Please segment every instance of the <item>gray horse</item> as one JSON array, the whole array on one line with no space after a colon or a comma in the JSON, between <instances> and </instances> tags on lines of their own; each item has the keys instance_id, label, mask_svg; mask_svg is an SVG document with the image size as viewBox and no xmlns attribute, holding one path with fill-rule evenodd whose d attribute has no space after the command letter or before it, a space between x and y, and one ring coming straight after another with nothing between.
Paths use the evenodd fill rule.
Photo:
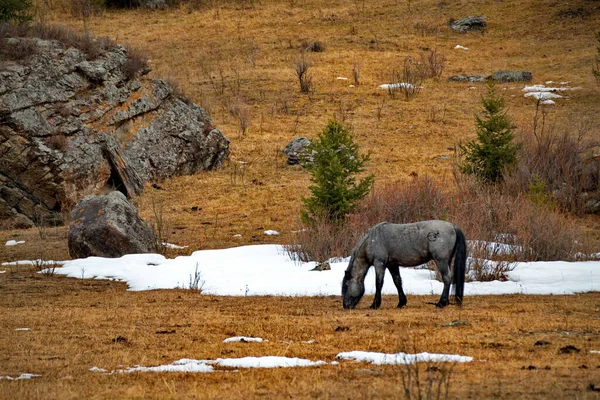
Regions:
<instances>
[{"instance_id":1,"label":"gray horse","mask_svg":"<svg viewBox=\"0 0 600 400\"><path fill-rule=\"evenodd\" d=\"M390 271L399 296L398 308L406 306L407 300L402 288L399 266L412 267L434 260L444 283L442 294L436 306L440 308L449 304L449 294L451 282L455 285L455 296L458 304L462 304L466 266L466 239L460 228L449 222L436 220L405 224L395 224L383 222L369 229L368 233L361 238L354 249L342 283L343 308L355 308L365 292L364 279L370 266L374 266L376 273L376 292L374 301L370 308L377 309L381 304L381 292L386 268ZM454 258L453 274L449 268Z\"/></svg>"}]
</instances>

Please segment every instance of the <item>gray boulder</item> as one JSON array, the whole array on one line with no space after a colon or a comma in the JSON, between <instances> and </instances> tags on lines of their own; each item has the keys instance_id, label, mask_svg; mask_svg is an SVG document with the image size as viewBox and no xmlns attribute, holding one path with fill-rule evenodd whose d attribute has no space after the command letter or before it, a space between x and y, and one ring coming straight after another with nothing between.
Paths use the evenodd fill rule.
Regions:
<instances>
[{"instance_id":1,"label":"gray boulder","mask_svg":"<svg viewBox=\"0 0 600 400\"><path fill-rule=\"evenodd\" d=\"M488 78L489 77L478 75L466 75L461 74L453 76L452 76L448 78L448 81L453 82L485 82Z\"/></svg>"},{"instance_id":2,"label":"gray boulder","mask_svg":"<svg viewBox=\"0 0 600 400\"><path fill-rule=\"evenodd\" d=\"M469 16L464 18L452 21L450 24L450 28L458 32L464 33L469 31L478 30L483 30L486 26L486 21L485 23L486 16Z\"/></svg>"},{"instance_id":3,"label":"gray boulder","mask_svg":"<svg viewBox=\"0 0 600 400\"><path fill-rule=\"evenodd\" d=\"M172 86L164 81L150 79L144 75L149 69L136 68L130 54L121 46L113 45L93 55L55 40L19 37L5 40L4 46L19 46L32 50L28 57L16 59L0 56L0 227L27 227L36 224L57 225L63 223L63 211L68 210L86 194L95 194L117 189L128 197L142 192L144 182L220 167L229 154L229 141L214 125L204 110L180 96Z\"/></svg>"},{"instance_id":4,"label":"gray boulder","mask_svg":"<svg viewBox=\"0 0 600 400\"><path fill-rule=\"evenodd\" d=\"M126 254L134 254L155 252L157 248L157 240L151 228L139 217L137 209L127 201L126 197L120 192L114 191L106 195L90 195L85 197L76 205L71 214L68 238L68 247L70 256L74 258L83 258L92 256L107 257L120 257Z\"/></svg>"},{"instance_id":5,"label":"gray boulder","mask_svg":"<svg viewBox=\"0 0 600 400\"><path fill-rule=\"evenodd\" d=\"M528 82L532 80L533 76L531 72L525 71L500 71L492 74L491 79L495 81L504 82Z\"/></svg>"},{"instance_id":6,"label":"gray boulder","mask_svg":"<svg viewBox=\"0 0 600 400\"><path fill-rule=\"evenodd\" d=\"M310 144L310 140L304 137L298 137L300 138L295 138L286 145L282 152L287 155L288 159L287 161L288 165L296 165L300 163L302 155Z\"/></svg>"}]
</instances>

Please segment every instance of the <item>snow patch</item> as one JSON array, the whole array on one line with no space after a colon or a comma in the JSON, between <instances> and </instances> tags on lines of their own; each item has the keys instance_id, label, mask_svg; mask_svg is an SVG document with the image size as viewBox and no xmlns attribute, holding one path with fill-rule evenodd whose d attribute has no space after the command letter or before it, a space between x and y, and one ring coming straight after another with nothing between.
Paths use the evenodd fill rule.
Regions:
<instances>
[{"instance_id":1,"label":"snow patch","mask_svg":"<svg viewBox=\"0 0 600 400\"><path fill-rule=\"evenodd\" d=\"M235 337L231 337L224 340L223 339L223 343L240 342L268 342L268 340L263 340L262 338L256 337L237 336Z\"/></svg>"},{"instance_id":2,"label":"snow patch","mask_svg":"<svg viewBox=\"0 0 600 400\"><path fill-rule=\"evenodd\" d=\"M167 248L174 249L184 249L190 247L188 246L182 246L165 242L164 242L161 244Z\"/></svg>"},{"instance_id":3,"label":"snow patch","mask_svg":"<svg viewBox=\"0 0 600 400\"><path fill-rule=\"evenodd\" d=\"M402 365L411 364L419 362L469 362L473 361L473 357L447 354L437 354L424 352L416 354L409 354L400 352L393 354L389 354L373 352L355 351L339 353L336 358L344 360L353 360L359 362L368 362L377 365Z\"/></svg>"},{"instance_id":4,"label":"snow patch","mask_svg":"<svg viewBox=\"0 0 600 400\"><path fill-rule=\"evenodd\" d=\"M457 45L453 48L456 49L465 50L469 50L468 48L460 45Z\"/></svg>"},{"instance_id":5,"label":"snow patch","mask_svg":"<svg viewBox=\"0 0 600 400\"><path fill-rule=\"evenodd\" d=\"M274 230L268 230L264 231L265 236L266 235L271 235L269 236L275 235L279 235L279 232Z\"/></svg>"},{"instance_id":6,"label":"snow patch","mask_svg":"<svg viewBox=\"0 0 600 400\"><path fill-rule=\"evenodd\" d=\"M6 379L4 380L28 380L34 378L40 377L42 376L38 374L26 373L22 373L22 374L15 378L8 376L0 376L0 380Z\"/></svg>"},{"instance_id":7,"label":"snow patch","mask_svg":"<svg viewBox=\"0 0 600 400\"><path fill-rule=\"evenodd\" d=\"M5 244L5 246L14 246L18 245L23 244L26 242L24 241L8 240Z\"/></svg>"}]
</instances>

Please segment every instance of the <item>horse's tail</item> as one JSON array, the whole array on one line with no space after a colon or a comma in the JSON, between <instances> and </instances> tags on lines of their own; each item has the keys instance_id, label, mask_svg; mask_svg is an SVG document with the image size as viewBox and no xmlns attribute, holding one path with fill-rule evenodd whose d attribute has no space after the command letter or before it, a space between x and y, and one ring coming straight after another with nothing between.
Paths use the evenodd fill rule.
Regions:
<instances>
[{"instance_id":1,"label":"horse's tail","mask_svg":"<svg viewBox=\"0 0 600 400\"><path fill-rule=\"evenodd\" d=\"M455 297L458 304L462 304L464 292L464 287L466 271L466 240L463 232L459 227L455 226L456 238L454 249L455 256L454 257L454 267L453 282L455 285Z\"/></svg>"}]
</instances>

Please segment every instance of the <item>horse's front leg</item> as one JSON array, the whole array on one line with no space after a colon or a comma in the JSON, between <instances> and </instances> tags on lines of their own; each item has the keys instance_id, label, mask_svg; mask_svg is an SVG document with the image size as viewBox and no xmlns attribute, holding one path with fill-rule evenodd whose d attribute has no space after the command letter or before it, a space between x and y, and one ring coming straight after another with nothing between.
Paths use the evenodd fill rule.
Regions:
<instances>
[{"instance_id":1,"label":"horse's front leg","mask_svg":"<svg viewBox=\"0 0 600 400\"><path fill-rule=\"evenodd\" d=\"M370 308L373 309L378 309L381 304L381 295L385 272L385 268L384 264L380 261L375 261L374 265L376 273L376 289L375 298Z\"/></svg>"},{"instance_id":2,"label":"horse's front leg","mask_svg":"<svg viewBox=\"0 0 600 400\"><path fill-rule=\"evenodd\" d=\"M442 308L449 304L449 295L451 280L451 275L449 265L447 261L441 261L435 260L437 266L442 278L444 285L441 297L435 307Z\"/></svg>"},{"instance_id":3,"label":"horse's front leg","mask_svg":"<svg viewBox=\"0 0 600 400\"><path fill-rule=\"evenodd\" d=\"M397 307L400 308L404 307L407 303L407 298L404 292L403 293L402 282L398 264L394 266L388 266L388 269L392 275L393 281L397 289L399 298L399 302Z\"/></svg>"}]
</instances>

